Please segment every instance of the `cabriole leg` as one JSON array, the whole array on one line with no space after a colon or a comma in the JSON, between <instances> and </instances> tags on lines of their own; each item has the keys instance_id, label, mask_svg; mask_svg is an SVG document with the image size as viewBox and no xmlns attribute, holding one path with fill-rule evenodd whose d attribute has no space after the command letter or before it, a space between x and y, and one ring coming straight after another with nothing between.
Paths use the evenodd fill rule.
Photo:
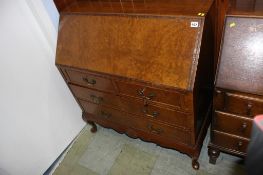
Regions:
<instances>
[{"instance_id":1,"label":"cabriole leg","mask_svg":"<svg viewBox=\"0 0 263 175\"><path fill-rule=\"evenodd\" d=\"M209 163L214 164L216 164L217 158L219 157L220 153L220 151L216 149L209 147L208 150L209 159Z\"/></svg>"},{"instance_id":2,"label":"cabriole leg","mask_svg":"<svg viewBox=\"0 0 263 175\"><path fill-rule=\"evenodd\" d=\"M87 120L86 115L83 111L82 115L82 119L90 125L93 127L89 130L93 133L95 133L97 131L97 127L95 123L92 121Z\"/></svg>"},{"instance_id":3,"label":"cabriole leg","mask_svg":"<svg viewBox=\"0 0 263 175\"><path fill-rule=\"evenodd\" d=\"M93 127L89 130L93 133L95 133L97 131L97 127L95 123L92 121L88 121L86 122L92 126Z\"/></svg>"},{"instance_id":4,"label":"cabriole leg","mask_svg":"<svg viewBox=\"0 0 263 175\"><path fill-rule=\"evenodd\" d=\"M196 158L192 158L192 167L196 170L198 170L200 165L199 164L198 159Z\"/></svg>"}]
</instances>

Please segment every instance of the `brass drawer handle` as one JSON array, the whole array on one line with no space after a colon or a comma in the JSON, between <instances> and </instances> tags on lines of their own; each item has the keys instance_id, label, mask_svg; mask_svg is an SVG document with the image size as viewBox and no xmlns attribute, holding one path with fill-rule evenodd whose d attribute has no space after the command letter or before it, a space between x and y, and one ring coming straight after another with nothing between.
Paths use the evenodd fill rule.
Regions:
<instances>
[{"instance_id":1,"label":"brass drawer handle","mask_svg":"<svg viewBox=\"0 0 263 175\"><path fill-rule=\"evenodd\" d=\"M101 116L106 119L110 118L111 116L111 114L104 111L101 111Z\"/></svg>"},{"instance_id":2,"label":"brass drawer handle","mask_svg":"<svg viewBox=\"0 0 263 175\"><path fill-rule=\"evenodd\" d=\"M159 128L154 128L152 124L148 124L148 129L149 129L151 133L158 134L159 134L163 133L163 129Z\"/></svg>"},{"instance_id":3,"label":"brass drawer handle","mask_svg":"<svg viewBox=\"0 0 263 175\"><path fill-rule=\"evenodd\" d=\"M138 95L142 97L144 97L144 94L145 88L142 89L140 90L141 89L137 90Z\"/></svg>"},{"instance_id":4,"label":"brass drawer handle","mask_svg":"<svg viewBox=\"0 0 263 175\"><path fill-rule=\"evenodd\" d=\"M149 93L148 97L147 95L148 100L152 100L155 96L156 98L156 94L152 92L150 93Z\"/></svg>"},{"instance_id":5,"label":"brass drawer handle","mask_svg":"<svg viewBox=\"0 0 263 175\"><path fill-rule=\"evenodd\" d=\"M102 101L103 103L103 97L98 97L94 95L90 95L90 97L93 103L100 104Z\"/></svg>"},{"instance_id":6,"label":"brass drawer handle","mask_svg":"<svg viewBox=\"0 0 263 175\"><path fill-rule=\"evenodd\" d=\"M150 115L147 107L147 106L143 108L142 111L145 115L155 118L155 117L159 116L160 113L156 111L155 111L151 114Z\"/></svg>"},{"instance_id":7,"label":"brass drawer handle","mask_svg":"<svg viewBox=\"0 0 263 175\"><path fill-rule=\"evenodd\" d=\"M155 96L156 98L156 94L152 92L151 92L147 95L144 94L145 90L145 88L142 89L140 90L141 89L137 90L137 94L141 97L147 100L152 100Z\"/></svg>"},{"instance_id":8,"label":"brass drawer handle","mask_svg":"<svg viewBox=\"0 0 263 175\"><path fill-rule=\"evenodd\" d=\"M92 79L88 79L87 77L83 77L83 81L85 81L88 85L92 85L92 86L96 84L96 80Z\"/></svg>"},{"instance_id":9,"label":"brass drawer handle","mask_svg":"<svg viewBox=\"0 0 263 175\"><path fill-rule=\"evenodd\" d=\"M159 114L159 112L154 111L152 115L150 116L157 117Z\"/></svg>"}]
</instances>

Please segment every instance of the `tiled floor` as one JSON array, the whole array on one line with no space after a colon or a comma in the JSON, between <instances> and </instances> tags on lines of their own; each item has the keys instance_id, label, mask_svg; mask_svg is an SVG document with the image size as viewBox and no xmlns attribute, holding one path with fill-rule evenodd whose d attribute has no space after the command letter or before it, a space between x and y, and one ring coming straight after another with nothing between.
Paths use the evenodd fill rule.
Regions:
<instances>
[{"instance_id":1,"label":"tiled floor","mask_svg":"<svg viewBox=\"0 0 263 175\"><path fill-rule=\"evenodd\" d=\"M152 143L143 142L139 139L132 139L123 134L120 134L110 129L105 129L99 126L97 133L93 134L89 131L90 127L86 126L80 134L61 162L55 170L53 174L56 175L218 175L244 175L244 166L240 163L241 159L225 154L221 154L215 166L208 163L207 146L209 140L208 136L206 137L199 160L200 166L200 170L196 171L192 169L191 160L189 157L174 150L162 148Z\"/></svg>"}]
</instances>

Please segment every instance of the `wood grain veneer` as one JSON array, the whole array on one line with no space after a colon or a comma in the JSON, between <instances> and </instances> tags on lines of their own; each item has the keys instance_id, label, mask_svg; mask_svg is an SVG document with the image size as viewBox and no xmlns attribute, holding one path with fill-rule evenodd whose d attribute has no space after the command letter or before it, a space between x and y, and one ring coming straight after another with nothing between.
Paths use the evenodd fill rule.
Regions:
<instances>
[{"instance_id":1,"label":"wood grain veneer","mask_svg":"<svg viewBox=\"0 0 263 175\"><path fill-rule=\"evenodd\" d=\"M64 64L74 67L81 67L84 69L137 79L149 82L190 90L193 88L193 79L198 60L198 51L200 47L200 39L202 31L202 26L203 20L198 18L187 18L183 17L171 18L164 18L160 19L155 17L114 16L82 15L62 15L63 22L61 22L58 39L57 54L56 64ZM201 27L195 28L190 27L191 20L199 23Z\"/></svg>"},{"instance_id":2,"label":"wood grain veneer","mask_svg":"<svg viewBox=\"0 0 263 175\"><path fill-rule=\"evenodd\" d=\"M191 16L195 16L199 13L206 13L210 12L213 0L183 0L185 1L179 0L54 0L54 1L61 13L68 13L73 14L77 13L82 14L93 13L103 13L110 14L108 13L127 14L132 14L136 15L140 14L153 15L164 15Z\"/></svg>"}]
</instances>

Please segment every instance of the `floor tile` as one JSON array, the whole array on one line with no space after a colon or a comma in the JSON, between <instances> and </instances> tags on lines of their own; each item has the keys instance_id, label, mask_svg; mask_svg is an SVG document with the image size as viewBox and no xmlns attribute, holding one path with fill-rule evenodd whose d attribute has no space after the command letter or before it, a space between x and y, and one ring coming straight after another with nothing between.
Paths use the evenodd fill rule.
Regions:
<instances>
[{"instance_id":1,"label":"floor tile","mask_svg":"<svg viewBox=\"0 0 263 175\"><path fill-rule=\"evenodd\" d=\"M76 167L75 165L70 174L71 175L98 175L98 174L89 169L86 168L82 166L77 164Z\"/></svg>"},{"instance_id":2,"label":"floor tile","mask_svg":"<svg viewBox=\"0 0 263 175\"><path fill-rule=\"evenodd\" d=\"M205 140L199 157L200 169L199 171L193 170L191 163L191 158L184 154L172 149L165 149L153 143L145 142L139 139L134 139L130 138L124 134L120 134L111 129L106 129L99 126L97 133L93 134L89 131L90 127L88 125L80 135L55 171L53 175L150 175L223 175L245 175L244 165L240 161L241 159L227 154L221 153L215 166L209 163L209 158L207 153L209 140L209 130Z\"/></svg>"},{"instance_id":3,"label":"floor tile","mask_svg":"<svg viewBox=\"0 0 263 175\"><path fill-rule=\"evenodd\" d=\"M161 153L165 151L162 151L158 158L154 167L151 175L161 175L159 174L166 175L192 175L196 173L196 171L192 169L191 163L191 159L189 157L185 156L177 157L179 156L174 156L174 154L163 154Z\"/></svg>"},{"instance_id":4,"label":"floor tile","mask_svg":"<svg viewBox=\"0 0 263 175\"><path fill-rule=\"evenodd\" d=\"M122 147L125 143L123 141L117 134L113 134L104 130L102 130L97 132L92 142L88 147L87 149L81 157L79 161L79 164L101 175L106 175L115 161L115 160L121 151Z\"/></svg>"},{"instance_id":5,"label":"floor tile","mask_svg":"<svg viewBox=\"0 0 263 175\"><path fill-rule=\"evenodd\" d=\"M86 126L81 132L71 147L67 152L63 159L59 164L59 165L55 170L53 174L56 175L72 175L72 173L74 173L76 165L77 167L78 165L78 161L85 151L90 143L92 142L94 134L93 135L90 131L89 132L90 128L89 126ZM89 171L88 169L87 172Z\"/></svg>"},{"instance_id":6,"label":"floor tile","mask_svg":"<svg viewBox=\"0 0 263 175\"><path fill-rule=\"evenodd\" d=\"M130 145L125 144L120 154L116 160L114 164L109 173L109 175L149 175L151 172L153 167L156 160L156 156L143 151L131 145Z\"/></svg>"}]
</instances>

